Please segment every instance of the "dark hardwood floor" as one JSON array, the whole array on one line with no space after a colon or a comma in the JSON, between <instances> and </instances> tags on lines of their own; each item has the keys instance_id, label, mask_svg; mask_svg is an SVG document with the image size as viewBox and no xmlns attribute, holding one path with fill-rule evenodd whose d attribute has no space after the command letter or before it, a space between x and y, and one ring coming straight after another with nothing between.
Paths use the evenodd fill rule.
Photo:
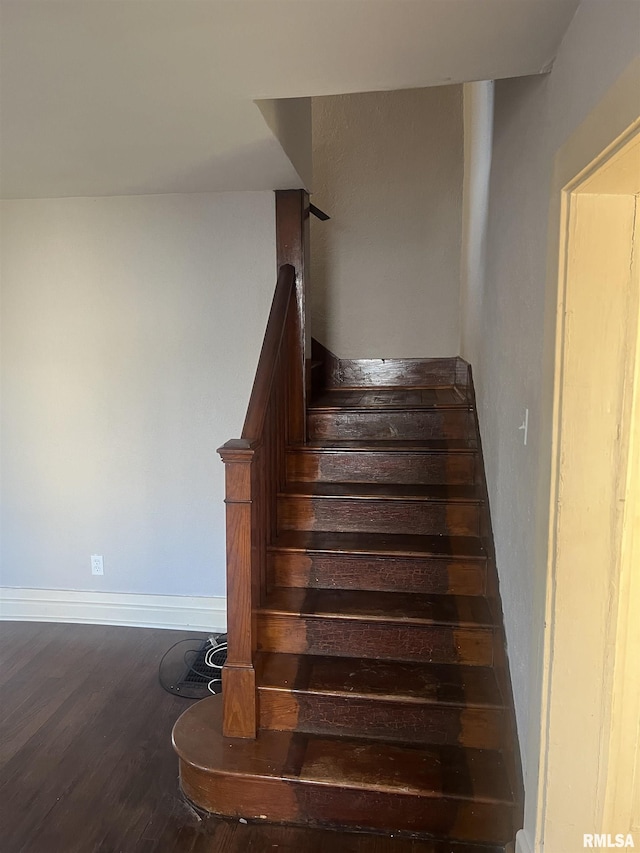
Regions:
<instances>
[{"instance_id":1,"label":"dark hardwood floor","mask_svg":"<svg viewBox=\"0 0 640 853\"><path fill-rule=\"evenodd\" d=\"M466 853L466 846L381 836L340 833L332 831L201 819L182 797L178 789L177 759L170 742L172 725L190 702L167 693L158 684L158 665L163 653L176 641L193 635L183 631L46 623L0 622L0 849L5 853L264 853L274 851L296 853L452 853Z\"/></svg>"}]
</instances>

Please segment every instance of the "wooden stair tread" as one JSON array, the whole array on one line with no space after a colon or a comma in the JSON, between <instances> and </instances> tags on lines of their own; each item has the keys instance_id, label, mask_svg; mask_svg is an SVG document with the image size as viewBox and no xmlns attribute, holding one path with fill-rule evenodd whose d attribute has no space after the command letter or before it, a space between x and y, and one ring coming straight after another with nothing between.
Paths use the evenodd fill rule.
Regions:
<instances>
[{"instance_id":1,"label":"wooden stair tread","mask_svg":"<svg viewBox=\"0 0 640 853\"><path fill-rule=\"evenodd\" d=\"M477 452L477 444L474 437L465 438L410 440L384 439L327 439L307 442L304 446L289 449L297 453L310 453L340 451L398 453L407 452L415 453L422 452L426 453Z\"/></svg>"},{"instance_id":2,"label":"wooden stair tread","mask_svg":"<svg viewBox=\"0 0 640 853\"><path fill-rule=\"evenodd\" d=\"M271 590L265 602L259 609L261 614L292 614L297 616L392 622L398 624L421 624L492 628L493 621L486 599L477 596L440 595L361 590L310 589L294 587L284 587Z\"/></svg>"},{"instance_id":3,"label":"wooden stair tread","mask_svg":"<svg viewBox=\"0 0 640 853\"><path fill-rule=\"evenodd\" d=\"M513 803L513 798L500 752L452 746L390 744L353 738L267 730L261 730L256 739L224 739L221 735L221 697L215 696L196 703L181 716L174 729L174 745L182 761L195 768L221 776L268 778L317 786L330 786L345 789L470 801L476 803Z\"/></svg>"},{"instance_id":4,"label":"wooden stair tread","mask_svg":"<svg viewBox=\"0 0 640 853\"><path fill-rule=\"evenodd\" d=\"M425 535L373 533L346 533L315 531L281 531L269 551L294 551L395 556L410 556L414 557L437 556L470 559L487 559L480 538L474 537Z\"/></svg>"},{"instance_id":5,"label":"wooden stair tread","mask_svg":"<svg viewBox=\"0 0 640 853\"><path fill-rule=\"evenodd\" d=\"M399 702L432 703L463 708L479 707L486 708L502 708L503 704L493 671L490 667L481 667L386 660L259 652L256 658L256 675L260 688L364 698Z\"/></svg>"},{"instance_id":6,"label":"wooden stair tread","mask_svg":"<svg viewBox=\"0 0 640 853\"><path fill-rule=\"evenodd\" d=\"M361 483L338 483L322 481L320 482L289 482L282 494L291 497L351 498L357 499L435 501L479 503L481 499L475 486L471 485L449 485L435 484L431 485L413 484Z\"/></svg>"},{"instance_id":7,"label":"wooden stair tread","mask_svg":"<svg viewBox=\"0 0 640 853\"><path fill-rule=\"evenodd\" d=\"M469 403L456 387L439 387L411 389L395 388L373 388L332 389L322 392L308 407L309 411L345 409L402 410L448 407L469 408Z\"/></svg>"}]
</instances>

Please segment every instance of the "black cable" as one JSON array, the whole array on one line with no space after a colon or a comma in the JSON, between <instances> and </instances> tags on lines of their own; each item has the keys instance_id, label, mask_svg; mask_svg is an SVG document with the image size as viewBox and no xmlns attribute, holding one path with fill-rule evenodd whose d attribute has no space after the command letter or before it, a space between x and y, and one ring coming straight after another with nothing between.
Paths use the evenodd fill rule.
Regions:
<instances>
[{"instance_id":1,"label":"black cable","mask_svg":"<svg viewBox=\"0 0 640 853\"><path fill-rule=\"evenodd\" d=\"M199 698L195 696L188 696L186 691L197 692L199 688L206 688L209 693L216 693L212 688L213 684L221 683L220 672L226 656L226 645L227 637L225 633L201 638L186 638L175 643L163 654L158 667L158 680L163 689L173 694L187 698ZM164 683L162 676L162 667L168 655L178 646L185 643L199 644L198 648L191 647L183 652L182 661L187 670L183 672L180 680L173 683ZM219 650L220 655L224 655L221 664L212 666L206 662L206 656ZM216 672L216 675L198 670L193 664L198 656L204 652L203 666ZM188 673L193 673L201 682L193 684L185 683L185 677ZM184 684L185 692L180 692L180 687ZM194 656L190 661L188 657L191 652Z\"/></svg>"},{"instance_id":2,"label":"black cable","mask_svg":"<svg viewBox=\"0 0 640 853\"><path fill-rule=\"evenodd\" d=\"M180 695L175 693L172 690L165 686L160 675L162 666L166 658L172 650L182 643L192 643L197 641L193 638L185 638L187 639L180 640L174 643L163 655L158 667L158 680L163 689L175 695ZM200 647L209 638L200 638L197 642L200 642ZM187 651L200 651L191 649Z\"/></svg>"}]
</instances>

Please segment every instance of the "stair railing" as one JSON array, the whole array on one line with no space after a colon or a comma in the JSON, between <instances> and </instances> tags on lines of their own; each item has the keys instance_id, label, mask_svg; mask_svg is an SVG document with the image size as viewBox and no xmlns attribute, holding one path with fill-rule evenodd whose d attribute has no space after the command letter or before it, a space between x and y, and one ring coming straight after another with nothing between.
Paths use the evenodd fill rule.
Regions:
<instances>
[{"instance_id":1,"label":"stair railing","mask_svg":"<svg viewBox=\"0 0 640 853\"><path fill-rule=\"evenodd\" d=\"M296 272L291 264L283 264L280 269L241 438L229 441L218 450L225 465L226 497L228 657L222 673L223 735L227 737L255 738L257 729L256 692L254 657L256 649L256 611L266 592L267 547L276 534L276 500L285 480L285 446L304 441L304 341L297 301Z\"/></svg>"}]
</instances>

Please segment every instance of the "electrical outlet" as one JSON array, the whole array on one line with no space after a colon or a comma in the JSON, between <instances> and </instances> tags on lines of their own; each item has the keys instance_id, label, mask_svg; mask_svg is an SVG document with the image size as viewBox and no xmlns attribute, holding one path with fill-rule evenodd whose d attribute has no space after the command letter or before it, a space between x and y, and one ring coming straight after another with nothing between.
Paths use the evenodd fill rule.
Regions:
<instances>
[{"instance_id":1,"label":"electrical outlet","mask_svg":"<svg viewBox=\"0 0 640 853\"><path fill-rule=\"evenodd\" d=\"M91 569L92 575L103 575L104 573L103 557L99 555L91 555Z\"/></svg>"}]
</instances>

